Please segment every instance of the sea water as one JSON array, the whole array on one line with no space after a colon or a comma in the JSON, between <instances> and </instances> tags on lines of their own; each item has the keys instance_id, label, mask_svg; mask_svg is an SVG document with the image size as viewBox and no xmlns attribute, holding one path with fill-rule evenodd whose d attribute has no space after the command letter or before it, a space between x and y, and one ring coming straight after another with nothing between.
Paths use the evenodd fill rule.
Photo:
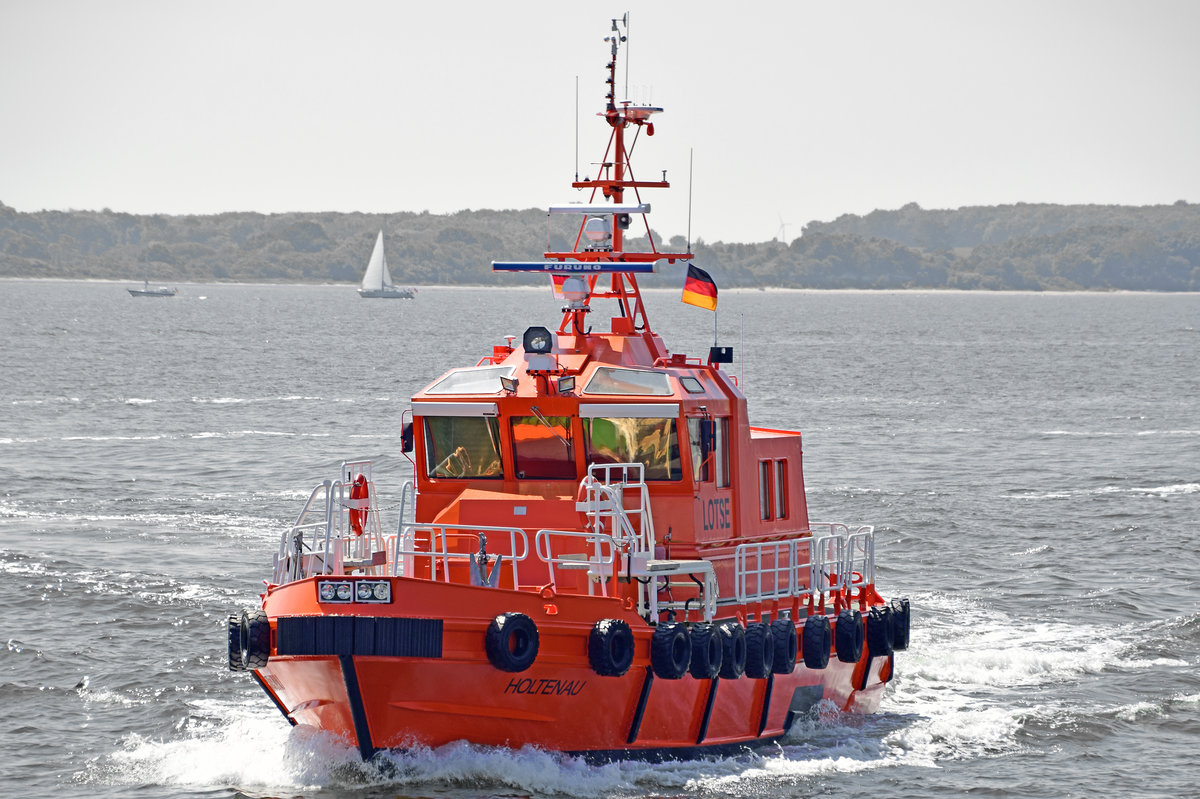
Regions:
<instances>
[{"instance_id":1,"label":"sea water","mask_svg":"<svg viewBox=\"0 0 1200 799\"><path fill-rule=\"evenodd\" d=\"M256 603L282 535L314 485L334 475L342 459L371 458L385 525L394 527L401 485L412 471L399 449L401 415L411 395L452 366L471 365L529 325L556 326L560 308L548 289L428 288L414 300L363 300L348 286L182 285L177 298L131 298L120 283L0 281L0 789L0 795L60 797L263 796L880 797L1185 797L1200 796L1200 343L1200 295L722 291L717 316L680 303L678 292L647 291L649 317L673 351L701 357L715 341L736 348L732 370L749 396L752 424L803 430L809 505L813 520L874 524L880 591L912 599L914 631L878 714L856 717L822 704L778 743L734 756L680 762L592 764L536 750L499 750L461 744L396 754L368 766L342 741L290 726L247 675L226 669L225 616Z\"/></svg>"}]
</instances>

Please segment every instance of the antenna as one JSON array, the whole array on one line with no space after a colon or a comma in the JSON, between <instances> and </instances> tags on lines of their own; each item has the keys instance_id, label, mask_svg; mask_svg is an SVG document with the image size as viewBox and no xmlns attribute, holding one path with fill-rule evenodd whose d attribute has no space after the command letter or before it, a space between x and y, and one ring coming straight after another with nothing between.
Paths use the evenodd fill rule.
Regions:
<instances>
[{"instance_id":1,"label":"antenna","mask_svg":"<svg viewBox=\"0 0 1200 799\"><path fill-rule=\"evenodd\" d=\"M694 148L690 148L689 153L689 170L688 193L687 249L690 254L691 251L691 228L692 206L692 186L693 160Z\"/></svg>"},{"instance_id":2,"label":"antenna","mask_svg":"<svg viewBox=\"0 0 1200 799\"><path fill-rule=\"evenodd\" d=\"M580 76L575 76L575 182L580 182Z\"/></svg>"},{"instance_id":3,"label":"antenna","mask_svg":"<svg viewBox=\"0 0 1200 799\"><path fill-rule=\"evenodd\" d=\"M625 53L626 51L625 77L626 75L624 98L629 100L629 46L627 43ZM630 14L627 10L622 18L622 23L625 30L625 35L623 38L627 40L629 31L629 20Z\"/></svg>"}]
</instances>

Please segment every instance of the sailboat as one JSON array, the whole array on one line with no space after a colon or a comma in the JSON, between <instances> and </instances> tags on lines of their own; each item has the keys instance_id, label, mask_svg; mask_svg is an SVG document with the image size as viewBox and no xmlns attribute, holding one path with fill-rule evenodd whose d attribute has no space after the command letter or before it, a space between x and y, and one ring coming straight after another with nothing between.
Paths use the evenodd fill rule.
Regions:
<instances>
[{"instance_id":1,"label":"sailboat","mask_svg":"<svg viewBox=\"0 0 1200 799\"><path fill-rule=\"evenodd\" d=\"M172 297L177 295L177 288L170 288L163 286L151 288L147 279L144 283L143 288L139 289L134 288L128 289L129 293L134 297Z\"/></svg>"},{"instance_id":2,"label":"sailboat","mask_svg":"<svg viewBox=\"0 0 1200 799\"><path fill-rule=\"evenodd\" d=\"M384 249L383 233L381 229L378 235L367 269L358 292L362 298L393 298L412 299L415 295L416 289L398 287L394 285L387 265Z\"/></svg>"}]
</instances>

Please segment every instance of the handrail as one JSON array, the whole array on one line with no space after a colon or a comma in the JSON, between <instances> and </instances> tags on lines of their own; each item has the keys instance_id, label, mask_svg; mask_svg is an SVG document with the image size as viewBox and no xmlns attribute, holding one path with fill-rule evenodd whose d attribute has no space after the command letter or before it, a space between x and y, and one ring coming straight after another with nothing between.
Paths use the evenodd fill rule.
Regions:
<instances>
[{"instance_id":1,"label":"handrail","mask_svg":"<svg viewBox=\"0 0 1200 799\"><path fill-rule=\"evenodd\" d=\"M813 528L824 528L830 532L825 535L741 544L734 550L734 602L740 604L806 596L821 598L830 594L840 594L859 584L874 584L874 548L873 527L861 526L852 533L847 525L839 523L810 524L810 534Z\"/></svg>"},{"instance_id":2,"label":"handrail","mask_svg":"<svg viewBox=\"0 0 1200 799\"><path fill-rule=\"evenodd\" d=\"M535 551L539 559L547 564L550 585L557 589L557 581L554 571L554 566L566 567L570 565L586 565L590 577L594 576L599 578L602 596L608 597L607 585L610 575L606 575L598 568L614 564L616 552L619 546L613 537L604 533L539 529L535 535ZM551 550L551 536L578 538L588 541L593 547L593 554L583 561L569 555L555 556ZM593 581L589 579L588 586L589 596L594 595Z\"/></svg>"},{"instance_id":3,"label":"handrail","mask_svg":"<svg viewBox=\"0 0 1200 799\"><path fill-rule=\"evenodd\" d=\"M511 572L514 588L520 585L517 564L527 559L529 554L528 537L524 530L515 527L445 524L425 524L401 522L399 529L396 548L392 555L392 574L396 576L403 556L406 576L412 576L411 565L416 558L430 558L430 579L435 579L438 572L438 558L442 559L442 572L445 582L451 582L449 566L451 560L468 560L477 553L466 551L450 551L449 544L451 539L477 541L479 533L499 532L509 534L509 552L503 554ZM419 532L429 533L429 550L419 550L414 547L415 535ZM517 548L518 539L522 545L519 554Z\"/></svg>"}]
</instances>

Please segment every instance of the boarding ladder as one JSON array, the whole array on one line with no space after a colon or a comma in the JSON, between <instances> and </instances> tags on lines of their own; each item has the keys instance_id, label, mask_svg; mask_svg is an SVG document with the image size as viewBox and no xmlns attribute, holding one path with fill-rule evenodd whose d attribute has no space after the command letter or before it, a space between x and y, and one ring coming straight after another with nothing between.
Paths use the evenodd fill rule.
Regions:
<instances>
[{"instance_id":1,"label":"boarding ladder","mask_svg":"<svg viewBox=\"0 0 1200 799\"><path fill-rule=\"evenodd\" d=\"M650 623L657 623L664 612L673 618L679 611L685 615L698 609L707 623L713 621L718 597L717 581L712 564L704 560L674 560L658 556L648 487L644 479L644 465L640 463L589 464L588 474L581 483L582 501L577 502L577 510L587 517L590 536L611 538L621 557L620 574L638 583L638 613ZM669 598L669 591L676 577L688 577L688 587L700 586L701 600L697 609L692 601L674 601Z\"/></svg>"}]
</instances>

